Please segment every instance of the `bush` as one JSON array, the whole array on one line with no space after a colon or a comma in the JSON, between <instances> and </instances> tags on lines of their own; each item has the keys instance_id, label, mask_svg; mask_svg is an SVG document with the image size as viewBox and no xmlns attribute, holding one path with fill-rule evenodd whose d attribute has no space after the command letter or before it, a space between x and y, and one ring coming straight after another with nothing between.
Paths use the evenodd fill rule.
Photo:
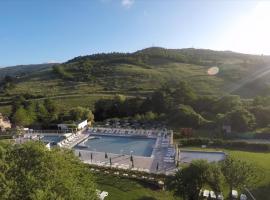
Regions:
<instances>
[{"instance_id":1,"label":"bush","mask_svg":"<svg viewBox=\"0 0 270 200\"><path fill-rule=\"evenodd\" d=\"M242 141L230 141L219 139L198 138L197 138L192 138L188 139L181 139L178 143L182 146L197 146L206 145L210 147L217 148L224 148L241 150L256 151L262 152L266 152L270 151L270 144L254 143L250 143Z\"/></svg>"},{"instance_id":2,"label":"bush","mask_svg":"<svg viewBox=\"0 0 270 200\"><path fill-rule=\"evenodd\" d=\"M12 135L0 135L0 140L8 139L12 139L13 138Z\"/></svg>"}]
</instances>

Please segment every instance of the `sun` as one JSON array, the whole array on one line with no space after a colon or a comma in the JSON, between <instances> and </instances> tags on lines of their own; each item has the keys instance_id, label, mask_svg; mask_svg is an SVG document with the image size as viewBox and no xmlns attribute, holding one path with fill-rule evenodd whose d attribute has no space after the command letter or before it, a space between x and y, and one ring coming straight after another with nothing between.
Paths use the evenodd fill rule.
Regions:
<instances>
[{"instance_id":1,"label":"sun","mask_svg":"<svg viewBox=\"0 0 270 200\"><path fill-rule=\"evenodd\" d=\"M270 1L263 1L258 3L254 10L246 15L235 21L238 21L234 26L230 27L229 31L224 34L221 39L222 46L229 50L237 51L245 53L251 53L260 54L264 52L270 55Z\"/></svg>"}]
</instances>

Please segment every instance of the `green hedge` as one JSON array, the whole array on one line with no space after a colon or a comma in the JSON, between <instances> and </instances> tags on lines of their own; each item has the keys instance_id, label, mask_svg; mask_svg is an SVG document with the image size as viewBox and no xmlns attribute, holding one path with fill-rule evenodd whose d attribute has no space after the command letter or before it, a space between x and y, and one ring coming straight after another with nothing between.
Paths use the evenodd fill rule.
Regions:
<instances>
[{"instance_id":1,"label":"green hedge","mask_svg":"<svg viewBox=\"0 0 270 200\"><path fill-rule=\"evenodd\" d=\"M85 164L89 166L89 168L98 169L100 173L105 174L106 172L110 172L108 173L113 176L117 176L125 178L138 180L148 184L153 184L151 185L159 186L158 183L159 180L165 181L167 177L165 174L159 174L151 173L136 171L129 170L123 169L113 168L102 166L93 165ZM115 175L114 172L119 172L119 175ZM128 176L124 176L123 174L128 174ZM147 179L144 179L142 178L143 176L147 178ZM132 175L134 175L137 177L132 177ZM152 178L153 179L148 179L150 178ZM99 172L94 172L97 173Z\"/></svg>"},{"instance_id":2,"label":"green hedge","mask_svg":"<svg viewBox=\"0 0 270 200\"><path fill-rule=\"evenodd\" d=\"M186 138L184 139L180 139L179 142L180 146L197 146L206 145L210 147L217 148L224 148L241 150L254 151L265 152L269 152L270 150L270 144L254 143L250 143L242 141L231 141L219 139L198 138Z\"/></svg>"},{"instance_id":3,"label":"green hedge","mask_svg":"<svg viewBox=\"0 0 270 200\"><path fill-rule=\"evenodd\" d=\"M12 135L0 135L0 140L7 139L12 139Z\"/></svg>"},{"instance_id":4,"label":"green hedge","mask_svg":"<svg viewBox=\"0 0 270 200\"><path fill-rule=\"evenodd\" d=\"M255 139L270 139L270 132L267 132L263 133L256 133L254 136Z\"/></svg>"}]
</instances>

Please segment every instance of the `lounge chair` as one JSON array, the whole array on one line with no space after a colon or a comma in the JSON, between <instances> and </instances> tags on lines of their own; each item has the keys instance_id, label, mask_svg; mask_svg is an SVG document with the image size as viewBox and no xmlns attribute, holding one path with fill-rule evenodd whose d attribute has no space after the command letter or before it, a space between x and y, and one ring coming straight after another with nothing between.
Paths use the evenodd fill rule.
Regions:
<instances>
[{"instance_id":1,"label":"lounge chair","mask_svg":"<svg viewBox=\"0 0 270 200\"><path fill-rule=\"evenodd\" d=\"M203 197L208 198L210 193L210 191L208 190L204 190L203 193Z\"/></svg>"}]
</instances>

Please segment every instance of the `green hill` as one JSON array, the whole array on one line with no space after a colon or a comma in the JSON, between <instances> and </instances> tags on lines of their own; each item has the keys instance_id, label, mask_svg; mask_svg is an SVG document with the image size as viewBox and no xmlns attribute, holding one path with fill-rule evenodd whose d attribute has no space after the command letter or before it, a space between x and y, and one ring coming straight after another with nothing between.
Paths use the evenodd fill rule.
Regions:
<instances>
[{"instance_id":1,"label":"green hill","mask_svg":"<svg viewBox=\"0 0 270 200\"><path fill-rule=\"evenodd\" d=\"M0 80L2 80L5 76L22 77L26 76L30 73L32 73L36 71L40 71L41 70L52 66L56 64L57 63L49 63L47 64L40 64L22 65L12 66L8 67L0 68Z\"/></svg>"},{"instance_id":2,"label":"green hill","mask_svg":"<svg viewBox=\"0 0 270 200\"><path fill-rule=\"evenodd\" d=\"M206 95L222 95L230 93L237 94L248 98L258 95L270 95L270 56L249 55L225 51L216 51L201 49L167 49L156 47L152 47L132 53L115 53L99 54L77 57L61 64L32 66L0 69L1 76L10 75L17 78L13 81L12 87L8 87L0 94L0 105L5 106L9 105L11 99L18 94L24 94L31 98L38 99L48 97L52 97L64 104L63 108L76 105L81 105L80 101L85 102L82 106L91 106L94 101L99 98L110 98L115 94L123 94L133 96L139 96L148 94L166 82L175 82L183 80L190 84L199 94ZM219 67L219 74L212 76L207 74L208 69L212 67Z\"/></svg>"}]
</instances>

